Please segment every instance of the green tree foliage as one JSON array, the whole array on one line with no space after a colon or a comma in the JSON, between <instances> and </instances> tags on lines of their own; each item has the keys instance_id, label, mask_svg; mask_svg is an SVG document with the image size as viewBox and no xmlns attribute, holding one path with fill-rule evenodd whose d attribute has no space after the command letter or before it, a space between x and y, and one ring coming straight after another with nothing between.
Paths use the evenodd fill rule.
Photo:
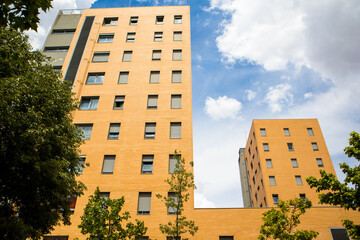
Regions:
<instances>
[{"instance_id":1,"label":"green tree foliage","mask_svg":"<svg viewBox=\"0 0 360 240\"><path fill-rule=\"evenodd\" d=\"M125 202L124 196L119 199L111 199L100 195L100 191L97 186L95 193L89 197L89 200L84 210L84 214L81 217L82 222L78 227L80 228L82 234L91 234L87 239L115 240L124 239L132 239L135 237L145 236L147 229L144 225L144 221L135 220L136 224L129 222L124 227L123 221L128 221L131 217L129 212L120 213Z\"/></svg>"},{"instance_id":2,"label":"green tree foliage","mask_svg":"<svg viewBox=\"0 0 360 240\"><path fill-rule=\"evenodd\" d=\"M0 239L25 239L27 236L37 240L42 234L48 233L60 220L65 224L70 224L70 214L68 196L75 195L81 195L85 185L75 180L79 166L79 159L77 150L81 142L81 133L72 123L71 112L77 107L68 86L60 81L60 74L52 70L52 66L42 64L48 60L41 52L32 52L26 36L14 30L0 28L0 167Z\"/></svg>"},{"instance_id":3,"label":"green tree foliage","mask_svg":"<svg viewBox=\"0 0 360 240\"><path fill-rule=\"evenodd\" d=\"M279 209L272 208L272 209L268 211L263 213L263 217L262 219L264 222L260 229L260 234L258 239L262 240L269 239L294 240L310 240L315 238L319 233L314 231L302 230L297 229L296 226L301 223L299 219L306 211L306 209L310 208L312 205L311 201L307 199L305 201L302 199L295 199L284 202L280 200L278 206Z\"/></svg>"},{"instance_id":4,"label":"green tree foliage","mask_svg":"<svg viewBox=\"0 0 360 240\"><path fill-rule=\"evenodd\" d=\"M327 173L323 170L320 171L321 177L319 180L314 177L310 177L306 179L311 188L316 188L316 192L327 191L324 193L319 193L320 204L328 204L341 206L347 210L351 209L360 211L360 167L359 165L352 168L345 163L341 163L340 167L345 175L344 183L340 183L334 174ZM352 157L359 161L360 161L360 135L355 132L350 132L349 146L344 149L344 150L348 157ZM343 223L352 239L360 239L360 225L355 225L351 220L343 220Z\"/></svg>"},{"instance_id":5,"label":"green tree foliage","mask_svg":"<svg viewBox=\"0 0 360 240\"><path fill-rule=\"evenodd\" d=\"M51 4L52 0L2 0L0 4L0 27L4 27L8 26L12 28L17 29L22 31L32 29L37 31L37 25L39 22L39 11L41 10L45 12L52 7Z\"/></svg>"},{"instance_id":6,"label":"green tree foliage","mask_svg":"<svg viewBox=\"0 0 360 240\"><path fill-rule=\"evenodd\" d=\"M186 216L183 216L184 207L184 203L188 201L190 196L189 190L196 188L194 181L194 176L192 172L185 165L185 159L178 155L176 151L174 156L177 161L174 171L171 175L172 176L164 181L169 184L169 193L175 194L173 195L164 196L160 194L155 195L164 202L166 207L174 212L175 221L171 222L171 221L166 224L160 224L159 226L162 233L175 239L179 239L182 234L189 232L193 236L197 232L198 228L193 220L187 220ZM191 169L193 166L193 162L190 162Z\"/></svg>"}]
</instances>

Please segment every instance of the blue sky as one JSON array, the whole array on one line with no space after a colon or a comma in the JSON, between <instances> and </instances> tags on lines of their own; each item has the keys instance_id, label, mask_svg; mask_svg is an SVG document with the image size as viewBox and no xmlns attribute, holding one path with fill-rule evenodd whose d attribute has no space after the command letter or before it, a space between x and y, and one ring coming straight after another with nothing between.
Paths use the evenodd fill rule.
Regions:
<instances>
[{"instance_id":1,"label":"blue sky","mask_svg":"<svg viewBox=\"0 0 360 240\"><path fill-rule=\"evenodd\" d=\"M314 2L290 0L280 0L273 2L258 0L135 0L128 1L94 0L53 0L53 10L46 14L41 14L38 33L29 32L31 42L34 48L40 48L59 9L94 8L165 5L191 5L192 64L195 180L198 187L195 198L195 207L242 207L242 200L237 161L239 148L244 146L252 119L285 118L318 118L330 153L339 178L344 178L338 166L339 162L345 161L354 166L355 161L347 158L343 153L343 149L347 144L348 134L353 130L360 131L360 10L357 0L319 0Z\"/></svg>"}]
</instances>

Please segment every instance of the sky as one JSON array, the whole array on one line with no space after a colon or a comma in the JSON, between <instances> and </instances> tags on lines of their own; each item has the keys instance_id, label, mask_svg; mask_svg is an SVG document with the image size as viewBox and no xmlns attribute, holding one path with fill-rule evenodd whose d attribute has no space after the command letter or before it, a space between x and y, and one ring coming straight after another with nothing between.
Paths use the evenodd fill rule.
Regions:
<instances>
[{"instance_id":1,"label":"sky","mask_svg":"<svg viewBox=\"0 0 360 240\"><path fill-rule=\"evenodd\" d=\"M209 207L226 208L243 206L238 167L238 152L240 147L244 147L253 119L310 118L318 119L339 180L345 179L338 164L344 161L353 167L356 160L347 158L342 150L348 145L349 132L360 131L360 6L358 0L324 0L310 1L288 0L113 0L53 0L53 8L49 12L40 14L39 32L29 31L31 45L36 49L41 48L59 9L69 9L177 5L190 5L191 13L193 111L194 167L195 182L197 186L195 193L195 207L204 208Z\"/></svg>"}]
</instances>

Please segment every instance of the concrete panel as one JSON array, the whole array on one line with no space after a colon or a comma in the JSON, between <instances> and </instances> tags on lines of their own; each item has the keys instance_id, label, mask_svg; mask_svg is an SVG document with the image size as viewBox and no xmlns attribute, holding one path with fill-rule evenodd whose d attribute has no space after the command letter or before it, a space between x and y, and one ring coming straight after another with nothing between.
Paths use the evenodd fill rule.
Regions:
<instances>
[{"instance_id":1,"label":"concrete panel","mask_svg":"<svg viewBox=\"0 0 360 240\"><path fill-rule=\"evenodd\" d=\"M44 45L45 47L54 46L70 46L72 39L74 35L73 33L71 34L50 34L48 39L46 41Z\"/></svg>"},{"instance_id":2,"label":"concrete panel","mask_svg":"<svg viewBox=\"0 0 360 240\"><path fill-rule=\"evenodd\" d=\"M68 52L44 52L45 55L52 58L51 64L54 66L62 66L64 62L64 60Z\"/></svg>"},{"instance_id":3,"label":"concrete panel","mask_svg":"<svg viewBox=\"0 0 360 240\"><path fill-rule=\"evenodd\" d=\"M77 26L81 16L81 14L71 14L67 15L61 14L63 15L59 15L59 16L54 24L53 30L54 29L75 29Z\"/></svg>"}]
</instances>

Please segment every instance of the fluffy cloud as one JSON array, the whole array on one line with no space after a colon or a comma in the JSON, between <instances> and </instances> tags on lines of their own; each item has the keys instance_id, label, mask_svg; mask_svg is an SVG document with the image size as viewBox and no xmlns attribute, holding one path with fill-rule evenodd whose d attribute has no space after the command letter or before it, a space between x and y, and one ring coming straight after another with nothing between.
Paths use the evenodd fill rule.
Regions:
<instances>
[{"instance_id":1,"label":"fluffy cloud","mask_svg":"<svg viewBox=\"0 0 360 240\"><path fill-rule=\"evenodd\" d=\"M245 91L247 95L246 97L248 101L249 101L253 100L256 96L256 92L255 92L251 90L245 90Z\"/></svg>"},{"instance_id":2,"label":"fluffy cloud","mask_svg":"<svg viewBox=\"0 0 360 240\"><path fill-rule=\"evenodd\" d=\"M277 112L281 112L283 107L287 105L291 105L293 100L293 95L289 92L291 89L291 85L287 84L279 84L274 87L270 87L265 97L264 101L268 104L270 108L273 113Z\"/></svg>"},{"instance_id":3,"label":"fluffy cloud","mask_svg":"<svg viewBox=\"0 0 360 240\"><path fill-rule=\"evenodd\" d=\"M204 195L196 191L195 192L194 198L196 205L195 207L200 208L215 208L215 204L207 199Z\"/></svg>"},{"instance_id":4,"label":"fluffy cloud","mask_svg":"<svg viewBox=\"0 0 360 240\"><path fill-rule=\"evenodd\" d=\"M208 96L205 102L205 106L204 109L207 114L211 117L216 120L222 119L231 118L233 119L238 117L238 114L242 106L241 102L233 98L228 98L227 96L223 96L216 99L209 97Z\"/></svg>"}]
</instances>

